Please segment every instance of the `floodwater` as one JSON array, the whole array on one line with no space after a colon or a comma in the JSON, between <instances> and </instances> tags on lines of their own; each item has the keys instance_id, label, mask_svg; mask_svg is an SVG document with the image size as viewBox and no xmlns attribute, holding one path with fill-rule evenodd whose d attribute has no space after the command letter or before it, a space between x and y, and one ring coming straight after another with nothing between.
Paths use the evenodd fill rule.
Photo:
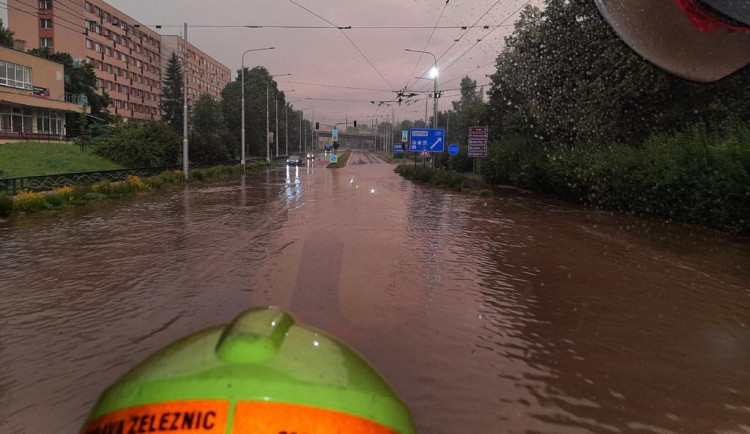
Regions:
<instances>
[{"instance_id":1,"label":"floodwater","mask_svg":"<svg viewBox=\"0 0 750 434\"><path fill-rule=\"evenodd\" d=\"M671 226L632 217L589 210L519 192L499 192L495 197L483 198L418 187L392 173L393 166L369 154L355 153L346 169L327 170L319 160L314 167L278 168L230 182L186 187L137 200L106 205L59 219L30 217L0 225L0 433L73 433L79 428L101 390L155 350L184 335L229 320L248 307L273 304L289 308L303 321L342 338L378 367L410 407L421 433L619 433L750 433L750 241L687 226Z\"/></svg>"}]
</instances>

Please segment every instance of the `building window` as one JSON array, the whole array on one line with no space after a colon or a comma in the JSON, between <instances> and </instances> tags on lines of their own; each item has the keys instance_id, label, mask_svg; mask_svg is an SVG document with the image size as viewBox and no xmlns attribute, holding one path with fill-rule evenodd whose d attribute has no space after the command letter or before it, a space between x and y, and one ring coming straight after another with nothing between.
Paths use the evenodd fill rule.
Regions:
<instances>
[{"instance_id":1,"label":"building window","mask_svg":"<svg viewBox=\"0 0 750 434\"><path fill-rule=\"evenodd\" d=\"M41 47L52 48L53 46L53 38L49 38L45 37L46 38L40 38L40 45Z\"/></svg>"},{"instance_id":2,"label":"building window","mask_svg":"<svg viewBox=\"0 0 750 434\"><path fill-rule=\"evenodd\" d=\"M118 17L114 16L112 18L112 22L115 26L119 25L119 21Z\"/></svg>"},{"instance_id":3,"label":"building window","mask_svg":"<svg viewBox=\"0 0 750 434\"><path fill-rule=\"evenodd\" d=\"M88 2L86 2L85 5L85 10L89 12L93 11L92 10L92 5Z\"/></svg>"},{"instance_id":4,"label":"building window","mask_svg":"<svg viewBox=\"0 0 750 434\"><path fill-rule=\"evenodd\" d=\"M52 4L51 0L40 0L39 3L39 9L45 10L49 10L52 9Z\"/></svg>"},{"instance_id":5,"label":"building window","mask_svg":"<svg viewBox=\"0 0 750 434\"><path fill-rule=\"evenodd\" d=\"M45 134L62 134L63 125L62 114L57 111L45 109L36 109L37 125L37 132Z\"/></svg>"},{"instance_id":6,"label":"building window","mask_svg":"<svg viewBox=\"0 0 750 434\"><path fill-rule=\"evenodd\" d=\"M112 66L111 64L107 64L106 67L107 73L110 73L110 75L113 71Z\"/></svg>"},{"instance_id":7,"label":"building window","mask_svg":"<svg viewBox=\"0 0 750 434\"><path fill-rule=\"evenodd\" d=\"M112 56L112 49L109 47L105 47L105 54L110 57Z\"/></svg>"},{"instance_id":8,"label":"building window","mask_svg":"<svg viewBox=\"0 0 750 434\"><path fill-rule=\"evenodd\" d=\"M108 81L106 82L107 90L112 90L112 82Z\"/></svg>"},{"instance_id":9,"label":"building window","mask_svg":"<svg viewBox=\"0 0 750 434\"><path fill-rule=\"evenodd\" d=\"M103 70L103 63L101 61L97 60L96 63L97 70Z\"/></svg>"},{"instance_id":10,"label":"building window","mask_svg":"<svg viewBox=\"0 0 750 434\"><path fill-rule=\"evenodd\" d=\"M8 62L0 61L0 85L23 89L32 89L32 70L28 67L14 64Z\"/></svg>"},{"instance_id":11,"label":"building window","mask_svg":"<svg viewBox=\"0 0 750 434\"><path fill-rule=\"evenodd\" d=\"M103 87L101 79L96 79L95 86L96 89L101 89Z\"/></svg>"},{"instance_id":12,"label":"building window","mask_svg":"<svg viewBox=\"0 0 750 434\"><path fill-rule=\"evenodd\" d=\"M93 41L89 39L86 39L85 45L87 49L92 49L93 47Z\"/></svg>"},{"instance_id":13,"label":"building window","mask_svg":"<svg viewBox=\"0 0 750 434\"><path fill-rule=\"evenodd\" d=\"M121 101L119 100L115 100L115 106L117 109L121 108Z\"/></svg>"},{"instance_id":14,"label":"building window","mask_svg":"<svg viewBox=\"0 0 750 434\"><path fill-rule=\"evenodd\" d=\"M98 7L94 7L94 14L98 16L101 16L101 12L102 12L100 8Z\"/></svg>"},{"instance_id":15,"label":"building window","mask_svg":"<svg viewBox=\"0 0 750 434\"><path fill-rule=\"evenodd\" d=\"M102 45L99 43L95 43L95 51L99 53L103 52L102 51Z\"/></svg>"},{"instance_id":16,"label":"building window","mask_svg":"<svg viewBox=\"0 0 750 434\"><path fill-rule=\"evenodd\" d=\"M110 14L107 12L105 12L104 20L108 22L110 21Z\"/></svg>"},{"instance_id":17,"label":"building window","mask_svg":"<svg viewBox=\"0 0 750 434\"><path fill-rule=\"evenodd\" d=\"M43 19L40 19L40 24L41 28L48 29L49 29L53 28L53 24L52 19L45 18L41 18Z\"/></svg>"}]
</instances>

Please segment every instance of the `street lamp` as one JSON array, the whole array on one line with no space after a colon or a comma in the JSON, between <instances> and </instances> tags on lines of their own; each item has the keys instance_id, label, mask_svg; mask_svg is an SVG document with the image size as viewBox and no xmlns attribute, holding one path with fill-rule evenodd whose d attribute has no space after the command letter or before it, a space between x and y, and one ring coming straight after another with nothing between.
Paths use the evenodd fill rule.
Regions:
<instances>
[{"instance_id":1,"label":"street lamp","mask_svg":"<svg viewBox=\"0 0 750 434\"><path fill-rule=\"evenodd\" d=\"M289 156L288 147L288 104L289 104L285 99L285 146L286 148L285 155ZM287 91L284 91L285 95L288 93L294 92L296 90L291 90ZM277 136L278 134L278 112L277 114ZM278 139L277 141L277 157L278 155Z\"/></svg>"},{"instance_id":2,"label":"street lamp","mask_svg":"<svg viewBox=\"0 0 750 434\"><path fill-rule=\"evenodd\" d=\"M245 129L245 97L244 74L244 59L245 55L249 52L257 51L272 50L276 47L268 47L266 48L254 49L250 49L244 52L242 56L242 65L241 69L242 83L242 103L241 114L242 118L241 123L241 162L243 166L243 172L245 171L246 159L246 152Z\"/></svg>"},{"instance_id":3,"label":"street lamp","mask_svg":"<svg viewBox=\"0 0 750 434\"><path fill-rule=\"evenodd\" d=\"M270 117L269 98L270 82L272 78L277 77L284 76L288 76L293 75L290 73L288 74L284 74L270 75L267 81L267 90L266 94L267 104L267 119L266 132L267 154L267 162L270 163L271 161L270 147L270 143L268 139L268 135L270 128ZM278 155L278 148L277 150L277 157Z\"/></svg>"},{"instance_id":4,"label":"street lamp","mask_svg":"<svg viewBox=\"0 0 750 434\"><path fill-rule=\"evenodd\" d=\"M433 128L437 128L438 106L438 78L439 72L437 66L437 61L436 57L433 53L425 51L408 49L404 49L405 51L410 52L428 54L432 56L434 60L433 68L429 71L429 77L434 80L434 91L433 96L434 100L433 105L434 116L433 121Z\"/></svg>"}]
</instances>

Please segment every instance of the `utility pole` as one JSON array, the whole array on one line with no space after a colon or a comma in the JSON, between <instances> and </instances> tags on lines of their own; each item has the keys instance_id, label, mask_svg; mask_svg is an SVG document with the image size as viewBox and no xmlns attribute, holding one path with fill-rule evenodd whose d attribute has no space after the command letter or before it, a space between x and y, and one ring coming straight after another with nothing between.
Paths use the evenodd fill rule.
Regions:
<instances>
[{"instance_id":1,"label":"utility pole","mask_svg":"<svg viewBox=\"0 0 750 434\"><path fill-rule=\"evenodd\" d=\"M288 105L285 101L285 151L285 155L289 156L288 147Z\"/></svg>"},{"instance_id":2,"label":"utility pole","mask_svg":"<svg viewBox=\"0 0 750 434\"><path fill-rule=\"evenodd\" d=\"M266 135L265 139L267 146L267 163L271 163L269 132L270 132L269 105L269 92L270 82L271 76L267 81L267 90L266 94L267 104L267 110Z\"/></svg>"},{"instance_id":3,"label":"utility pole","mask_svg":"<svg viewBox=\"0 0 750 434\"><path fill-rule=\"evenodd\" d=\"M183 172L185 180L188 180L189 176L189 155L188 132L188 102L187 97L188 81L187 77L188 67L188 26L186 22L184 24L184 62L183 66L184 72L184 81L183 98L184 102L183 137Z\"/></svg>"},{"instance_id":4,"label":"utility pole","mask_svg":"<svg viewBox=\"0 0 750 434\"><path fill-rule=\"evenodd\" d=\"M278 118L278 93L279 92L275 91L275 118L276 128L275 137L276 153L276 157L279 157L279 142L278 135L279 137Z\"/></svg>"},{"instance_id":5,"label":"utility pole","mask_svg":"<svg viewBox=\"0 0 750 434\"><path fill-rule=\"evenodd\" d=\"M299 133L299 144L298 148L300 152L303 152L302 144L303 128L303 112L301 109L300 111ZM306 151L307 150L303 151L306 152Z\"/></svg>"}]
</instances>

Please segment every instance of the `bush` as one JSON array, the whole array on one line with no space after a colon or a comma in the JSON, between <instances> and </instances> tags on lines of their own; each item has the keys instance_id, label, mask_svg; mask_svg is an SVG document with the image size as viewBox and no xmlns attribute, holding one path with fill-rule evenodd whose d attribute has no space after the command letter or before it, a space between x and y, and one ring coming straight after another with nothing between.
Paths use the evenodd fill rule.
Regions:
<instances>
[{"instance_id":1,"label":"bush","mask_svg":"<svg viewBox=\"0 0 750 434\"><path fill-rule=\"evenodd\" d=\"M5 193L0 193L0 217L5 217L10 216L13 210L13 199Z\"/></svg>"},{"instance_id":2,"label":"bush","mask_svg":"<svg viewBox=\"0 0 750 434\"><path fill-rule=\"evenodd\" d=\"M189 154L191 162L206 162L227 160L230 155L220 135L207 133L191 133L189 139Z\"/></svg>"},{"instance_id":3,"label":"bush","mask_svg":"<svg viewBox=\"0 0 750 434\"><path fill-rule=\"evenodd\" d=\"M694 125L678 133L654 135L638 147L624 145L603 147L554 147L537 144L522 138L511 138L491 146L490 156L482 166L482 174L487 182L495 184L508 184L595 206L678 221L698 223L734 232L750 234L750 128L740 122L729 121L714 131L702 124Z\"/></svg>"},{"instance_id":4,"label":"bush","mask_svg":"<svg viewBox=\"0 0 750 434\"><path fill-rule=\"evenodd\" d=\"M23 212L35 212L44 210L48 208L48 205L45 200L45 194L36 192L22 191L14 197L14 208Z\"/></svg>"},{"instance_id":5,"label":"bush","mask_svg":"<svg viewBox=\"0 0 750 434\"><path fill-rule=\"evenodd\" d=\"M200 181L204 181L206 178L206 174L203 170L199 169L196 169L189 172L190 179L193 180Z\"/></svg>"},{"instance_id":6,"label":"bush","mask_svg":"<svg viewBox=\"0 0 750 434\"><path fill-rule=\"evenodd\" d=\"M94 153L126 167L147 167L171 165L176 163L181 152L181 138L170 126L162 122L151 122L143 124L119 126L109 135L103 136L94 140Z\"/></svg>"},{"instance_id":7,"label":"bush","mask_svg":"<svg viewBox=\"0 0 750 434\"><path fill-rule=\"evenodd\" d=\"M107 198L106 194L92 192L88 192L84 197L85 200L91 200L89 201L98 200L102 200Z\"/></svg>"},{"instance_id":8,"label":"bush","mask_svg":"<svg viewBox=\"0 0 750 434\"><path fill-rule=\"evenodd\" d=\"M62 187L49 192L45 196L45 200L49 205L54 206L60 206L71 202L74 197L74 191L72 187Z\"/></svg>"}]
</instances>

